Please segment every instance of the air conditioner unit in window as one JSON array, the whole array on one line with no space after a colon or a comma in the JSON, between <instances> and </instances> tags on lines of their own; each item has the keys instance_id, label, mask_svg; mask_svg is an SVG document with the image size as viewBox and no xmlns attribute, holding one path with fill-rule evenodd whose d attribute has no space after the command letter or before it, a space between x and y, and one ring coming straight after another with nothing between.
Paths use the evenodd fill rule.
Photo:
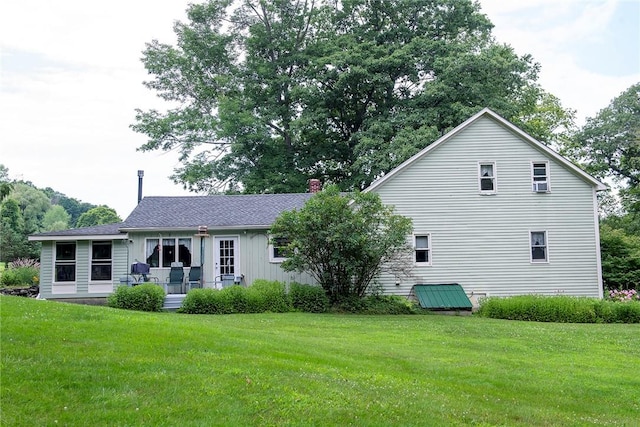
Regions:
<instances>
[{"instance_id":1,"label":"air conditioner unit in window","mask_svg":"<svg viewBox=\"0 0 640 427\"><path fill-rule=\"evenodd\" d=\"M537 181L533 183L533 188L534 192L547 192L548 190L548 183L545 181Z\"/></svg>"}]
</instances>

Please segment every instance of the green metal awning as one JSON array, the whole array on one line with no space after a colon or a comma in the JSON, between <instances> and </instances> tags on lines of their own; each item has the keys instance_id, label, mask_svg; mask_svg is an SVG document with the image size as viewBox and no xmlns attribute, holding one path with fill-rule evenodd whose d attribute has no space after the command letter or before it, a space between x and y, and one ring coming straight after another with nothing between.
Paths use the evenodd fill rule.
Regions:
<instances>
[{"instance_id":1,"label":"green metal awning","mask_svg":"<svg viewBox=\"0 0 640 427\"><path fill-rule=\"evenodd\" d=\"M437 310L461 310L459 309L471 310L473 306L463 289L459 284L419 284L413 286L413 290L422 308Z\"/></svg>"}]
</instances>

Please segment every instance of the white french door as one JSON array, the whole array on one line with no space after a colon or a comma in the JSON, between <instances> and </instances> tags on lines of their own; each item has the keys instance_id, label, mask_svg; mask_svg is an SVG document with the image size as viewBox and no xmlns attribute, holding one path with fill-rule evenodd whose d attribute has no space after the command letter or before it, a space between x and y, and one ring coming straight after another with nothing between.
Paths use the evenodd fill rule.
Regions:
<instances>
[{"instance_id":1,"label":"white french door","mask_svg":"<svg viewBox=\"0 0 640 427\"><path fill-rule=\"evenodd\" d=\"M215 280L219 281L223 275L239 275L239 262L238 237L215 237L214 246Z\"/></svg>"}]
</instances>

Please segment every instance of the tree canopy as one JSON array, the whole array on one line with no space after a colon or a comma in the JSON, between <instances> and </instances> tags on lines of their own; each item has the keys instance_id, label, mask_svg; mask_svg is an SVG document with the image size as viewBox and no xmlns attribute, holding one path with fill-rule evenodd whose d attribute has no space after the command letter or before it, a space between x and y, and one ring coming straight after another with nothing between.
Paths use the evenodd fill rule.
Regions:
<instances>
[{"instance_id":1,"label":"tree canopy","mask_svg":"<svg viewBox=\"0 0 640 427\"><path fill-rule=\"evenodd\" d=\"M102 225L121 222L122 220L114 209L103 206L99 206L89 210L81 215L78 220L76 224L78 228L98 225Z\"/></svg>"},{"instance_id":2,"label":"tree canopy","mask_svg":"<svg viewBox=\"0 0 640 427\"><path fill-rule=\"evenodd\" d=\"M491 36L492 24L472 0L435 0L420 2L412 0L213 0L188 6L187 21L175 23L176 46L152 40L143 52L143 62L152 79L144 84L168 103L167 111L138 109L133 129L149 137L140 150L179 150L183 166L174 171L173 180L194 191L290 192L303 191L309 178L316 178L339 185L342 190L362 189L483 107L490 107L546 143L556 135L551 131L572 122L572 112L562 108L558 99L546 93L536 84L539 67L529 55L517 56L511 47L496 43Z\"/></svg>"},{"instance_id":3,"label":"tree canopy","mask_svg":"<svg viewBox=\"0 0 640 427\"><path fill-rule=\"evenodd\" d=\"M582 164L585 169L601 179L612 178L620 187L624 206L630 211L640 213L640 82L633 85L611 101L611 103L594 117L588 118L585 125L574 137L571 144L564 148L567 154Z\"/></svg>"}]
</instances>

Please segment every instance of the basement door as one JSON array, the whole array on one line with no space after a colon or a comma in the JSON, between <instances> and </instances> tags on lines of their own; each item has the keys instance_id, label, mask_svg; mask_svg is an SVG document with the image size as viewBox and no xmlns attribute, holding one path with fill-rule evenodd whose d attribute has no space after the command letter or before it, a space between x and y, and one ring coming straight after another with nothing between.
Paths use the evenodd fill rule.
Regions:
<instances>
[{"instance_id":1,"label":"basement door","mask_svg":"<svg viewBox=\"0 0 640 427\"><path fill-rule=\"evenodd\" d=\"M215 279L216 283L222 281L222 276L227 275L239 275L239 271L238 264L239 260L238 241L238 237L215 237L214 246Z\"/></svg>"}]
</instances>

